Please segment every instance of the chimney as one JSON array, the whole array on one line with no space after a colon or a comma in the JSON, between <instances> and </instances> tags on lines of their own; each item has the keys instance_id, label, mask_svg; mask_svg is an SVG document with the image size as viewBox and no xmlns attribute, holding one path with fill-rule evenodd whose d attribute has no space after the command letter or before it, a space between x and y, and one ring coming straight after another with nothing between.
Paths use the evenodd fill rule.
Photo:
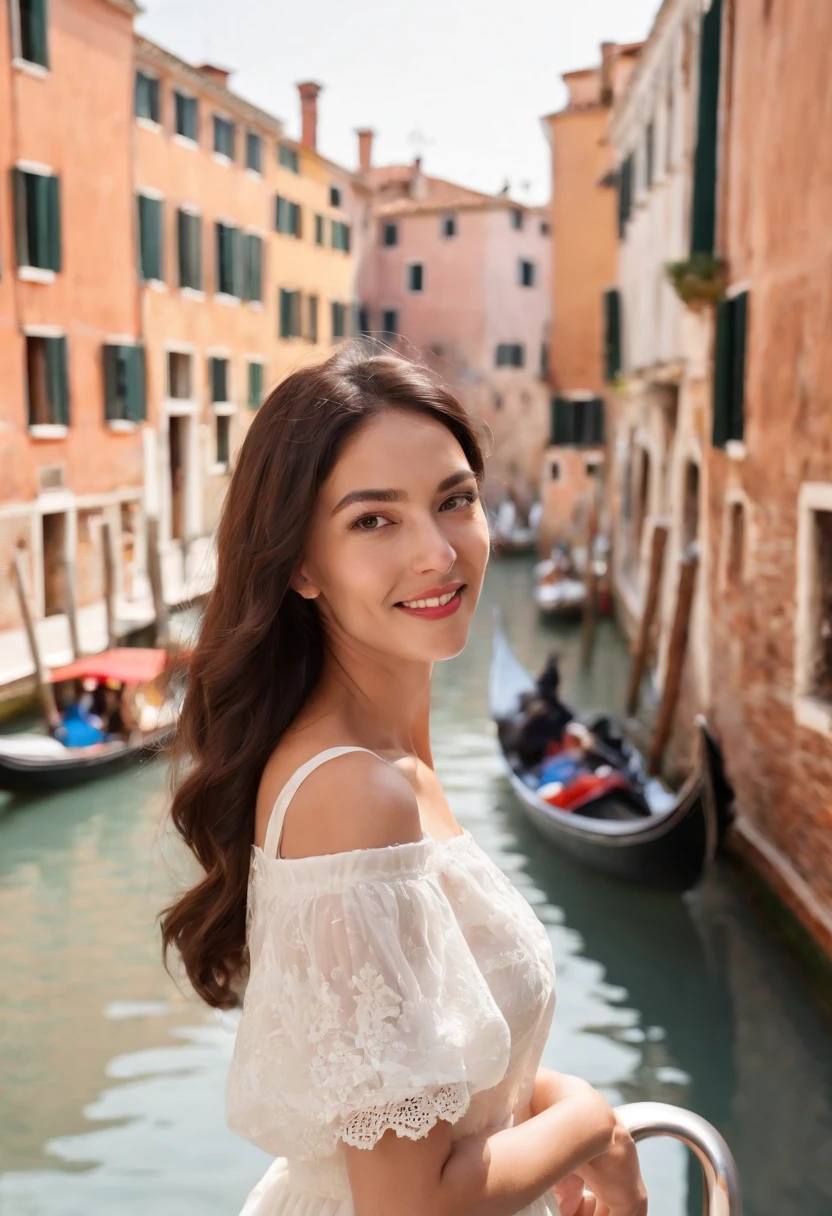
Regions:
<instances>
[{"instance_id":1,"label":"chimney","mask_svg":"<svg viewBox=\"0 0 832 1216\"><path fill-rule=\"evenodd\" d=\"M374 132L371 128L357 129L359 156L359 171L366 172L370 170L372 166L372 148Z\"/></svg>"},{"instance_id":2,"label":"chimney","mask_svg":"<svg viewBox=\"0 0 832 1216\"><path fill-rule=\"evenodd\" d=\"M198 70L206 75L215 83L224 88L228 89L228 79L231 73L230 69L226 69L207 63L198 66Z\"/></svg>"},{"instance_id":3,"label":"chimney","mask_svg":"<svg viewBox=\"0 0 832 1216\"><path fill-rule=\"evenodd\" d=\"M312 150L316 150L317 140L317 100L322 86L312 81L298 83L298 89L301 101L302 132L301 141L303 146Z\"/></svg>"},{"instance_id":4,"label":"chimney","mask_svg":"<svg viewBox=\"0 0 832 1216\"><path fill-rule=\"evenodd\" d=\"M600 95L599 100L602 105L611 105L613 100L614 85L613 70L617 52L617 43L606 41L601 43Z\"/></svg>"},{"instance_id":5,"label":"chimney","mask_svg":"<svg viewBox=\"0 0 832 1216\"><path fill-rule=\"evenodd\" d=\"M427 195L427 182L422 171L422 161L421 157L415 157L412 167L409 188L409 193L411 198L416 199L424 199Z\"/></svg>"}]
</instances>

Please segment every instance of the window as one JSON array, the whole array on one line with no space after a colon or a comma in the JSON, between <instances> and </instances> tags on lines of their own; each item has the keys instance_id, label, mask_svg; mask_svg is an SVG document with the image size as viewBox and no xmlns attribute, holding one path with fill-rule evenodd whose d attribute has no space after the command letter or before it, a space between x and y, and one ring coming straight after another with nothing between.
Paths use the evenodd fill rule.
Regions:
<instances>
[{"instance_id":1,"label":"window","mask_svg":"<svg viewBox=\"0 0 832 1216\"><path fill-rule=\"evenodd\" d=\"M412 263L406 266L406 289L412 293L421 293L424 289L424 267L422 263Z\"/></svg>"},{"instance_id":2,"label":"window","mask_svg":"<svg viewBox=\"0 0 832 1216\"><path fill-rule=\"evenodd\" d=\"M550 236L550 225L548 221L542 220L540 223L540 235L546 237Z\"/></svg>"},{"instance_id":3,"label":"window","mask_svg":"<svg viewBox=\"0 0 832 1216\"><path fill-rule=\"evenodd\" d=\"M246 165L248 169L258 174L261 174L262 148L262 141L260 135L252 131L248 131L246 137Z\"/></svg>"},{"instance_id":4,"label":"window","mask_svg":"<svg viewBox=\"0 0 832 1216\"><path fill-rule=\"evenodd\" d=\"M137 345L104 345L102 349L103 356L105 417L107 421L121 421L140 422L146 420L145 369L144 347Z\"/></svg>"},{"instance_id":5,"label":"window","mask_svg":"<svg viewBox=\"0 0 832 1216\"><path fill-rule=\"evenodd\" d=\"M144 281L164 281L163 264L163 203L161 199L139 195L138 200L139 222L139 268L140 278Z\"/></svg>"},{"instance_id":6,"label":"window","mask_svg":"<svg viewBox=\"0 0 832 1216\"><path fill-rule=\"evenodd\" d=\"M281 142L278 146L278 156L279 164L284 168L296 174L299 174L299 158L297 150Z\"/></svg>"},{"instance_id":7,"label":"window","mask_svg":"<svg viewBox=\"0 0 832 1216\"><path fill-rule=\"evenodd\" d=\"M744 436L744 415L746 340L748 317L748 293L744 292L719 303L717 312L714 365L713 406L713 447L724 447L729 441L742 441Z\"/></svg>"},{"instance_id":8,"label":"window","mask_svg":"<svg viewBox=\"0 0 832 1216\"><path fill-rule=\"evenodd\" d=\"M60 185L58 176L31 173L15 168L13 173L15 204L15 222L18 267L30 267L59 272L61 267Z\"/></svg>"},{"instance_id":9,"label":"window","mask_svg":"<svg viewBox=\"0 0 832 1216\"><path fill-rule=\"evenodd\" d=\"M550 480L555 481L560 480L561 471L559 461L552 461L550 464Z\"/></svg>"},{"instance_id":10,"label":"window","mask_svg":"<svg viewBox=\"0 0 832 1216\"><path fill-rule=\"evenodd\" d=\"M214 152L219 155L224 156L233 161L235 156L236 124L215 114L214 119Z\"/></svg>"},{"instance_id":11,"label":"window","mask_svg":"<svg viewBox=\"0 0 832 1216\"><path fill-rule=\"evenodd\" d=\"M646 187L649 189L652 185L654 174L655 140L655 122L651 120L646 127L645 136L645 169Z\"/></svg>"},{"instance_id":12,"label":"window","mask_svg":"<svg viewBox=\"0 0 832 1216\"><path fill-rule=\"evenodd\" d=\"M370 332L370 309L366 306L359 306L357 321L357 333L367 336Z\"/></svg>"},{"instance_id":13,"label":"window","mask_svg":"<svg viewBox=\"0 0 832 1216\"><path fill-rule=\"evenodd\" d=\"M523 344L508 344L504 343L498 345L496 349L495 360L496 367L523 367L525 364L525 348Z\"/></svg>"},{"instance_id":14,"label":"window","mask_svg":"<svg viewBox=\"0 0 832 1216\"><path fill-rule=\"evenodd\" d=\"M42 337L26 336L28 414L29 426L52 425L68 426L70 422L67 358L67 345L65 337Z\"/></svg>"},{"instance_id":15,"label":"window","mask_svg":"<svg viewBox=\"0 0 832 1216\"><path fill-rule=\"evenodd\" d=\"M308 328L307 332L308 340L313 343L318 343L318 298L315 294L308 297Z\"/></svg>"},{"instance_id":16,"label":"window","mask_svg":"<svg viewBox=\"0 0 832 1216\"><path fill-rule=\"evenodd\" d=\"M457 218L455 214L443 216L441 224L441 234L443 239L451 239L457 236Z\"/></svg>"},{"instance_id":17,"label":"window","mask_svg":"<svg viewBox=\"0 0 832 1216\"><path fill-rule=\"evenodd\" d=\"M170 399L183 400L192 400L192 354L184 352L169 351L167 357L167 394Z\"/></svg>"},{"instance_id":18,"label":"window","mask_svg":"<svg viewBox=\"0 0 832 1216\"><path fill-rule=\"evenodd\" d=\"M535 264L529 260L519 259L519 284L523 287L535 287Z\"/></svg>"},{"instance_id":19,"label":"window","mask_svg":"<svg viewBox=\"0 0 832 1216\"><path fill-rule=\"evenodd\" d=\"M541 345L539 373L539 377L542 381L548 379L549 373L549 347L548 343L544 341Z\"/></svg>"},{"instance_id":20,"label":"window","mask_svg":"<svg viewBox=\"0 0 832 1216\"><path fill-rule=\"evenodd\" d=\"M187 96L177 91L174 93L175 109L175 134L198 143L198 102L196 98Z\"/></svg>"},{"instance_id":21,"label":"window","mask_svg":"<svg viewBox=\"0 0 832 1216\"><path fill-rule=\"evenodd\" d=\"M263 371L263 366L260 362L252 361L248 363L248 407L255 410L259 407L262 397Z\"/></svg>"},{"instance_id":22,"label":"window","mask_svg":"<svg viewBox=\"0 0 832 1216\"><path fill-rule=\"evenodd\" d=\"M349 252L350 248L350 226L340 221L332 220L332 247L345 252Z\"/></svg>"},{"instance_id":23,"label":"window","mask_svg":"<svg viewBox=\"0 0 832 1216\"><path fill-rule=\"evenodd\" d=\"M519 208L512 208L510 212L510 223L513 230L522 230L524 221L523 211Z\"/></svg>"},{"instance_id":24,"label":"window","mask_svg":"<svg viewBox=\"0 0 832 1216\"><path fill-rule=\"evenodd\" d=\"M633 157L631 153L622 163L618 172L618 215L619 237L623 237L631 213L632 201Z\"/></svg>"},{"instance_id":25,"label":"window","mask_svg":"<svg viewBox=\"0 0 832 1216\"><path fill-rule=\"evenodd\" d=\"M46 5L46 0L19 0L18 5L19 35L19 44L15 49L15 54L25 61L48 67L48 27Z\"/></svg>"},{"instance_id":26,"label":"window","mask_svg":"<svg viewBox=\"0 0 832 1216\"><path fill-rule=\"evenodd\" d=\"M585 473L587 477L598 477L602 471L603 463L596 459L590 459L585 462Z\"/></svg>"},{"instance_id":27,"label":"window","mask_svg":"<svg viewBox=\"0 0 832 1216\"><path fill-rule=\"evenodd\" d=\"M226 471L230 462L230 414L215 414L215 460L217 465L225 466Z\"/></svg>"},{"instance_id":28,"label":"window","mask_svg":"<svg viewBox=\"0 0 832 1216\"><path fill-rule=\"evenodd\" d=\"M550 443L557 446L602 446L604 442L604 403L600 397L592 397L573 399L556 396L551 400L551 424Z\"/></svg>"},{"instance_id":29,"label":"window","mask_svg":"<svg viewBox=\"0 0 832 1216\"><path fill-rule=\"evenodd\" d=\"M332 335L333 340L345 338L346 334L346 306L342 303L333 300L331 307L331 313Z\"/></svg>"},{"instance_id":30,"label":"window","mask_svg":"<svg viewBox=\"0 0 832 1216\"><path fill-rule=\"evenodd\" d=\"M179 279L180 287L201 291L203 287L202 266L202 219L200 215L184 211L180 209L177 216L178 240Z\"/></svg>"},{"instance_id":31,"label":"window","mask_svg":"<svg viewBox=\"0 0 832 1216\"><path fill-rule=\"evenodd\" d=\"M727 578L730 586L737 587L743 582L744 570L745 538L745 508L743 502L737 501L731 503L728 524Z\"/></svg>"},{"instance_id":32,"label":"window","mask_svg":"<svg viewBox=\"0 0 832 1216\"><path fill-rule=\"evenodd\" d=\"M158 124L160 119L159 88L159 81L154 77L148 75L138 70L135 79L135 113L136 117Z\"/></svg>"},{"instance_id":33,"label":"window","mask_svg":"<svg viewBox=\"0 0 832 1216\"><path fill-rule=\"evenodd\" d=\"M617 289L609 289L604 292L603 300L604 305L605 359L605 377L608 383L614 382L621 371L621 292Z\"/></svg>"},{"instance_id":34,"label":"window","mask_svg":"<svg viewBox=\"0 0 832 1216\"><path fill-rule=\"evenodd\" d=\"M398 243L398 225L395 223L384 223L382 230L382 242L385 247L395 247Z\"/></svg>"},{"instance_id":35,"label":"window","mask_svg":"<svg viewBox=\"0 0 832 1216\"><path fill-rule=\"evenodd\" d=\"M292 291L281 288L279 294L279 312L280 338L301 337L301 293L297 291Z\"/></svg>"},{"instance_id":36,"label":"window","mask_svg":"<svg viewBox=\"0 0 832 1216\"><path fill-rule=\"evenodd\" d=\"M290 201L280 196L276 196L275 227L277 232L299 238L301 234L301 209L299 204Z\"/></svg>"},{"instance_id":37,"label":"window","mask_svg":"<svg viewBox=\"0 0 832 1216\"><path fill-rule=\"evenodd\" d=\"M210 357L209 362L209 381L212 403L226 403L230 401L229 386L229 360L225 357Z\"/></svg>"},{"instance_id":38,"label":"window","mask_svg":"<svg viewBox=\"0 0 832 1216\"><path fill-rule=\"evenodd\" d=\"M321 215L315 215L315 244L321 246L325 244L325 218Z\"/></svg>"},{"instance_id":39,"label":"window","mask_svg":"<svg viewBox=\"0 0 832 1216\"><path fill-rule=\"evenodd\" d=\"M218 222L215 227L216 235L216 274L215 289L217 293L238 298L242 297L242 235L237 228Z\"/></svg>"},{"instance_id":40,"label":"window","mask_svg":"<svg viewBox=\"0 0 832 1216\"><path fill-rule=\"evenodd\" d=\"M381 327L383 336L389 340L398 335L398 315L395 309L382 310L382 323Z\"/></svg>"},{"instance_id":41,"label":"window","mask_svg":"<svg viewBox=\"0 0 832 1216\"><path fill-rule=\"evenodd\" d=\"M722 24L722 0L714 0L701 22L697 127L696 151L694 156L691 225L691 254L702 253L713 254L715 244L720 71Z\"/></svg>"},{"instance_id":42,"label":"window","mask_svg":"<svg viewBox=\"0 0 832 1216\"><path fill-rule=\"evenodd\" d=\"M329 194L330 206L336 208L340 208L342 205L342 196L341 189L334 185L330 186Z\"/></svg>"},{"instance_id":43,"label":"window","mask_svg":"<svg viewBox=\"0 0 832 1216\"><path fill-rule=\"evenodd\" d=\"M262 259L263 241L257 234L245 233L242 238L243 275L242 290L244 300L258 302L262 301Z\"/></svg>"}]
</instances>

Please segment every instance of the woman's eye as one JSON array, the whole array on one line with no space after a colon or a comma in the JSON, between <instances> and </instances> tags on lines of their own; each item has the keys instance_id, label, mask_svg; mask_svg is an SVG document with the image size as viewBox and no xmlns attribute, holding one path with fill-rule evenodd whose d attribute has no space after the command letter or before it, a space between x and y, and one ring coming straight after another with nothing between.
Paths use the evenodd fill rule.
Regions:
<instances>
[{"instance_id":1,"label":"woman's eye","mask_svg":"<svg viewBox=\"0 0 832 1216\"><path fill-rule=\"evenodd\" d=\"M471 492L456 494L445 500L442 506L441 510L455 510L463 507L472 505L476 500L477 496Z\"/></svg>"},{"instance_id":2,"label":"woman's eye","mask_svg":"<svg viewBox=\"0 0 832 1216\"><path fill-rule=\"evenodd\" d=\"M352 526L356 530L370 531L379 530L384 523L384 518L379 515L372 515L359 518Z\"/></svg>"}]
</instances>

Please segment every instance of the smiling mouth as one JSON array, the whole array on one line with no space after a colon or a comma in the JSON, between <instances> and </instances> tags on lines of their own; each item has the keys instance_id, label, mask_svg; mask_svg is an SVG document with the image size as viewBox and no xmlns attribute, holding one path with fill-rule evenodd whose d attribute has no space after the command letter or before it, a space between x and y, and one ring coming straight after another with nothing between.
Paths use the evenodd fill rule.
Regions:
<instances>
[{"instance_id":1,"label":"smiling mouth","mask_svg":"<svg viewBox=\"0 0 832 1216\"><path fill-rule=\"evenodd\" d=\"M449 615L456 611L460 604L463 591L467 588L464 583L462 586L439 596L429 597L396 603L395 607L410 614L432 619Z\"/></svg>"}]
</instances>

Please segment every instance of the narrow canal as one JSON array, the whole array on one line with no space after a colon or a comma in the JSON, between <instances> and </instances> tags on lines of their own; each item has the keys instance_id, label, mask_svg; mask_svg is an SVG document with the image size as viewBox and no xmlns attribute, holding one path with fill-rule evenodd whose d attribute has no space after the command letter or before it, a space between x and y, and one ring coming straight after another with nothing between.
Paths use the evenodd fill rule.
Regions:
<instances>
[{"instance_id":1,"label":"narrow canal","mask_svg":"<svg viewBox=\"0 0 832 1216\"><path fill-rule=\"evenodd\" d=\"M692 1107L720 1126L734 1148L743 1178L747 1216L828 1216L832 1209L832 1030L812 1005L799 973L755 917L729 872L719 868L696 895L682 899L622 887L573 868L530 830L502 779L485 710L492 605L501 604L513 644L529 666L537 667L553 645L563 657L564 692L577 706L620 705L627 656L612 626L603 625L591 669L581 671L575 633L540 628L531 604L529 564L511 560L493 564L471 641L464 655L437 671L434 730L437 763L456 814L532 902L551 936L559 974L558 1011L544 1063L588 1078L616 1102L656 1098ZM234 1026L182 998L160 968L154 918L171 882L173 857L159 828L164 802L165 767L157 764L59 796L31 801L0 797L0 1213L7 1216L234 1216L267 1161L223 1127L223 1091ZM700 1211L695 1173L680 1146L668 1141L644 1147L652 1216L696 1216Z\"/></svg>"}]
</instances>

